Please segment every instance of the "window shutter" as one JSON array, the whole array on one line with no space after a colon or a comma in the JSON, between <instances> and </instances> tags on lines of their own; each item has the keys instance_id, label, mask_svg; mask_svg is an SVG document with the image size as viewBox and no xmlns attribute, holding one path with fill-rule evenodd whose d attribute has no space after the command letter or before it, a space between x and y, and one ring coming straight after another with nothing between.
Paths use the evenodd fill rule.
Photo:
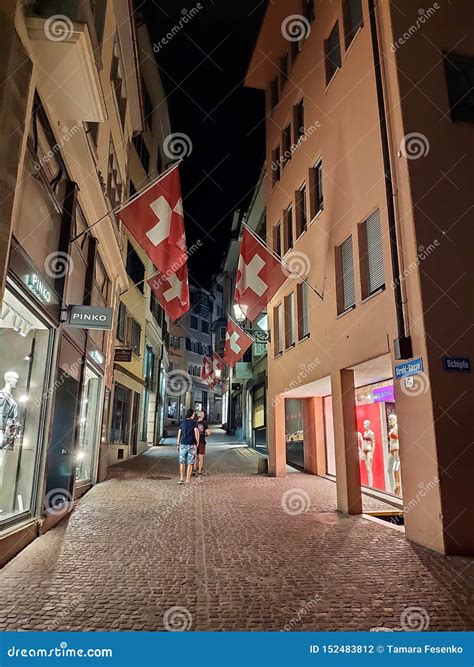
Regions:
<instances>
[{"instance_id":1,"label":"window shutter","mask_svg":"<svg viewBox=\"0 0 474 667\"><path fill-rule=\"evenodd\" d=\"M354 277L353 254L353 250L352 235L340 246L341 256L342 282L343 311L355 305L355 290Z\"/></svg>"},{"instance_id":2,"label":"window shutter","mask_svg":"<svg viewBox=\"0 0 474 667\"><path fill-rule=\"evenodd\" d=\"M368 263L368 282L369 294L371 294L383 286L385 282L384 277L384 269L382 245L381 235L380 214L378 208L365 222Z\"/></svg>"}]
</instances>

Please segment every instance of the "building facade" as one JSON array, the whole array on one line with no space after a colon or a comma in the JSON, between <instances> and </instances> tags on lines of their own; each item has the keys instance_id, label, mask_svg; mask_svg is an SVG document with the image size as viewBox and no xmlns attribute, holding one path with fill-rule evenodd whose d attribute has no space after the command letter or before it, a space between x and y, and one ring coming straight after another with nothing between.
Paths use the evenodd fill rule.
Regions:
<instances>
[{"instance_id":1,"label":"building facade","mask_svg":"<svg viewBox=\"0 0 474 667\"><path fill-rule=\"evenodd\" d=\"M245 84L266 91L266 193L267 241L300 275L288 278L267 307L273 342L268 357L268 439L270 472L284 476L287 463L336 481L338 509L348 513L362 513L366 494L374 494L403 509L406 537L443 553L466 554L474 552L470 522L469 475L474 456L468 440L471 393L469 373L446 371L459 358L472 359L469 307L470 243L468 173L473 171L464 147L472 139L473 105L467 82L473 71L472 34L462 18L472 11L468 2L419 10L407 0L397 4L362 0L315 3L292 0L268 6ZM290 29L296 16L300 32Z\"/></svg>"}]
</instances>

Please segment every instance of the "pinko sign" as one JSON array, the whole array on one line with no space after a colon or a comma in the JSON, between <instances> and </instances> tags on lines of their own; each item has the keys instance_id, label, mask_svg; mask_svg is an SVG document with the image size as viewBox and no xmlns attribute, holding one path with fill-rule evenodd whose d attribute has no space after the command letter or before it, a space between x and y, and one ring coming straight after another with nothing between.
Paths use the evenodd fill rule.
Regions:
<instances>
[{"instance_id":1,"label":"pinko sign","mask_svg":"<svg viewBox=\"0 0 474 667\"><path fill-rule=\"evenodd\" d=\"M372 390L373 399L375 403L382 402L395 402L394 391L394 385L387 385L389 386L379 387Z\"/></svg>"}]
</instances>

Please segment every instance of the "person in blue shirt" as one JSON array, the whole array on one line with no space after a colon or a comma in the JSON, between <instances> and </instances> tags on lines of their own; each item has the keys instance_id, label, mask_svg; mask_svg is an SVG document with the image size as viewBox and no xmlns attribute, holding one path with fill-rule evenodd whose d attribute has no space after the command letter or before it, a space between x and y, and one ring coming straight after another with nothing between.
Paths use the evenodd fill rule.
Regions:
<instances>
[{"instance_id":1,"label":"person in blue shirt","mask_svg":"<svg viewBox=\"0 0 474 667\"><path fill-rule=\"evenodd\" d=\"M177 436L177 449L179 453L179 463L180 477L179 484L185 484L189 483L195 462L197 445L199 441L199 432L196 424L194 410L190 408L186 412L186 417L180 424Z\"/></svg>"}]
</instances>

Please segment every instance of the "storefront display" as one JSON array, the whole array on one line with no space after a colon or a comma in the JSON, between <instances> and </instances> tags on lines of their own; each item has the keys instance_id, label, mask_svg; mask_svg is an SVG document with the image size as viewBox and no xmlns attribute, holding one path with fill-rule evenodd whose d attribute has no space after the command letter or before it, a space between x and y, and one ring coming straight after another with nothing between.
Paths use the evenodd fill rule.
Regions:
<instances>
[{"instance_id":1,"label":"storefront display","mask_svg":"<svg viewBox=\"0 0 474 667\"><path fill-rule=\"evenodd\" d=\"M95 455L97 450L98 430L100 411L101 383L101 377L90 368L86 367L84 372L84 376L79 421L79 437L76 455L76 482L81 483L93 482Z\"/></svg>"},{"instance_id":2,"label":"storefront display","mask_svg":"<svg viewBox=\"0 0 474 667\"><path fill-rule=\"evenodd\" d=\"M356 389L356 413L361 482L362 485L399 496L401 496L401 486L398 432L398 422L395 408L393 382L389 380Z\"/></svg>"},{"instance_id":3,"label":"storefront display","mask_svg":"<svg viewBox=\"0 0 474 667\"><path fill-rule=\"evenodd\" d=\"M285 429L286 451L286 459L288 464L299 469L304 469L304 432L303 409L303 399L285 399Z\"/></svg>"},{"instance_id":4,"label":"storefront display","mask_svg":"<svg viewBox=\"0 0 474 667\"><path fill-rule=\"evenodd\" d=\"M327 396L323 398L324 415L325 435L326 459L326 474L336 476L336 471L335 444L334 438L333 413L332 396Z\"/></svg>"},{"instance_id":5,"label":"storefront display","mask_svg":"<svg viewBox=\"0 0 474 667\"><path fill-rule=\"evenodd\" d=\"M0 522L6 521L18 515L26 513L32 509L38 459L42 437L45 408L49 395L46 386L51 351L50 346L51 332L46 323L39 319L31 306L12 290L6 288L0 318L0 379L2 383L0 393Z\"/></svg>"}]
</instances>

